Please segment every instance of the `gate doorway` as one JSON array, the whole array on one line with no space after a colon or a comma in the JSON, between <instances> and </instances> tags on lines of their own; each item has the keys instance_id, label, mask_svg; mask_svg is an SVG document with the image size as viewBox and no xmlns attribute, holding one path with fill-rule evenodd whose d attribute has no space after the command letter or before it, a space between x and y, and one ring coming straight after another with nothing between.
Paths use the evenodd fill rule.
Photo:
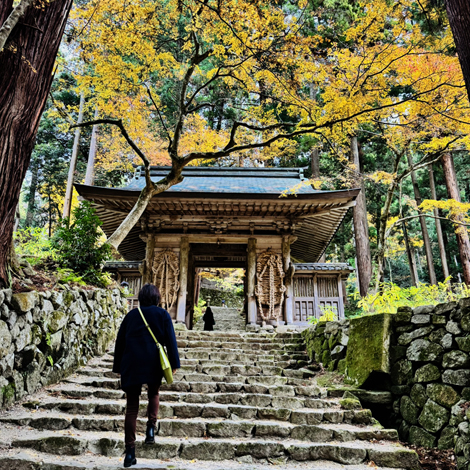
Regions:
<instances>
[{"instance_id":1,"label":"gate doorway","mask_svg":"<svg viewBox=\"0 0 470 470\"><path fill-rule=\"evenodd\" d=\"M194 243L190 244L188 264L188 272L191 274L188 277L188 303L189 323L188 327L192 330L194 326L194 315L195 309L201 296L201 284L202 278L201 274L203 271L216 272L217 269L231 268L242 269L246 272L247 254L247 244L226 244L220 243L217 239L217 243ZM247 319L246 280L246 276L243 276L243 312L246 325Z\"/></svg>"}]
</instances>

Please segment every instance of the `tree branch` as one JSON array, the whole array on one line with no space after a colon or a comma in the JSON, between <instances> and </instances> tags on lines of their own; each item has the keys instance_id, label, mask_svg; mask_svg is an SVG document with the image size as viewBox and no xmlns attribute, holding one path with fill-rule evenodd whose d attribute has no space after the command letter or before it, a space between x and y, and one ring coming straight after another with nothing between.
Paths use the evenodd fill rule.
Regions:
<instances>
[{"instance_id":1,"label":"tree branch","mask_svg":"<svg viewBox=\"0 0 470 470\"><path fill-rule=\"evenodd\" d=\"M70 126L70 129L81 127L85 127L102 124L108 124L117 126L120 130L123 136L131 147L137 154L142 160L146 169L146 182L149 187L153 187L153 183L150 179L149 166L150 168L150 162L146 155L142 152L129 135L124 126L122 120L108 119L96 119L98 120L93 120L76 124Z\"/></svg>"},{"instance_id":2,"label":"tree branch","mask_svg":"<svg viewBox=\"0 0 470 470\"><path fill-rule=\"evenodd\" d=\"M33 2L33 0L21 0L19 4L14 8L8 17L0 28L0 51L3 50L8 38L12 31L19 21L19 20L25 13L27 9Z\"/></svg>"}]
</instances>

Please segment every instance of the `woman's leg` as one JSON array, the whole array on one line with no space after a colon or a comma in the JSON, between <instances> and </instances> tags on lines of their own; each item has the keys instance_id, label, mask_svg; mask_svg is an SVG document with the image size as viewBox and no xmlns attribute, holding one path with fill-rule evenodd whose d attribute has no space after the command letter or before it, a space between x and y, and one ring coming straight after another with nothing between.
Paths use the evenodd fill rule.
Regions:
<instances>
[{"instance_id":1,"label":"woman's leg","mask_svg":"<svg viewBox=\"0 0 470 470\"><path fill-rule=\"evenodd\" d=\"M136 425L139 408L139 398L141 391L141 386L126 390L126 394L127 402L125 418L125 444L126 448L130 448L135 447L136 437Z\"/></svg>"},{"instance_id":2,"label":"woman's leg","mask_svg":"<svg viewBox=\"0 0 470 470\"><path fill-rule=\"evenodd\" d=\"M148 384L148 408L147 410L148 424L154 427L156 426L157 419L159 407L159 392L160 384Z\"/></svg>"}]
</instances>

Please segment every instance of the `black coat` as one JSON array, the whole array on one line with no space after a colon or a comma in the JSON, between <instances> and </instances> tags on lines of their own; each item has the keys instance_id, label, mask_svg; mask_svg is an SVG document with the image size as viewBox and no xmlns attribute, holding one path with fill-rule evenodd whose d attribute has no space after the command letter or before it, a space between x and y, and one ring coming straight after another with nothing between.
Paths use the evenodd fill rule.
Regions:
<instances>
[{"instance_id":1,"label":"black coat","mask_svg":"<svg viewBox=\"0 0 470 470\"><path fill-rule=\"evenodd\" d=\"M205 313L203 317L204 325L204 331L213 331L213 327L215 324L213 313L210 307L207 307Z\"/></svg>"},{"instance_id":2,"label":"black coat","mask_svg":"<svg viewBox=\"0 0 470 470\"><path fill-rule=\"evenodd\" d=\"M161 383L163 375L155 342L143 321L137 308L130 311L125 317L120 327L116 340L113 371L121 374L121 388L125 390L136 385ZM149 306L140 308L156 338L166 349L172 369L180 368L180 363L175 334L170 315L166 310L155 306Z\"/></svg>"}]
</instances>

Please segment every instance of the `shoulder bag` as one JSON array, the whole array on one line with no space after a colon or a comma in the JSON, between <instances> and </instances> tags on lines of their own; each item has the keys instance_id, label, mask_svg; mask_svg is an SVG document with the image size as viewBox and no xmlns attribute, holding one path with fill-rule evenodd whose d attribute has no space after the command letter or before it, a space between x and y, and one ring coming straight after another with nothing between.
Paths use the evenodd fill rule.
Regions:
<instances>
[{"instance_id":1,"label":"shoulder bag","mask_svg":"<svg viewBox=\"0 0 470 470\"><path fill-rule=\"evenodd\" d=\"M173 384L173 375L172 371L171 366L166 353L163 347L157 340L143 314L139 306L138 309L143 320L150 333L156 344L159 354L160 362L164 377L167 384Z\"/></svg>"}]
</instances>

